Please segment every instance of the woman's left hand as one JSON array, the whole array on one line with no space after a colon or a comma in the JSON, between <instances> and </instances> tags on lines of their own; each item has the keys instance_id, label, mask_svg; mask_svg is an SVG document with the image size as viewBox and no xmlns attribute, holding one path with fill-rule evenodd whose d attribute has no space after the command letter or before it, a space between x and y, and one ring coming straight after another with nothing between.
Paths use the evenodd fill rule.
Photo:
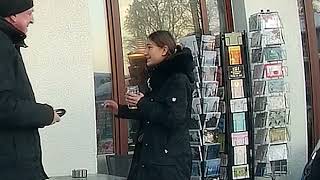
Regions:
<instances>
[{"instance_id":1,"label":"woman's left hand","mask_svg":"<svg viewBox=\"0 0 320 180\"><path fill-rule=\"evenodd\" d=\"M137 106L137 105L140 100L140 99L144 97L144 94L140 92L138 94L132 93L127 93L125 96L125 101L126 101L128 105L133 106Z\"/></svg>"}]
</instances>

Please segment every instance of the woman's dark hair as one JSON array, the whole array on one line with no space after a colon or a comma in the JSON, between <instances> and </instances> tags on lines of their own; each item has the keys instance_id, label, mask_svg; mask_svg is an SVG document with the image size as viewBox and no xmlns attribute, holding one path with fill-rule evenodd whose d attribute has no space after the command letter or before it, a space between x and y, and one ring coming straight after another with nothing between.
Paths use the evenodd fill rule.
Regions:
<instances>
[{"instance_id":1,"label":"woman's dark hair","mask_svg":"<svg viewBox=\"0 0 320 180\"><path fill-rule=\"evenodd\" d=\"M162 30L161 30L151 33L148 37L148 39L155 43L157 46L163 48L165 46L167 46L169 50L169 55L174 54L176 49L176 44L175 40L170 32Z\"/></svg>"}]
</instances>

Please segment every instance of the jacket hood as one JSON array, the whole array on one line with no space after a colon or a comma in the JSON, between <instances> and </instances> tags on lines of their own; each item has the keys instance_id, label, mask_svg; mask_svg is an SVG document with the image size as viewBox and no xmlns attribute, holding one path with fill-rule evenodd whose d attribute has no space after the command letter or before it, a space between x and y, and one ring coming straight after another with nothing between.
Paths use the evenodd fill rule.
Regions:
<instances>
[{"instance_id":1,"label":"jacket hood","mask_svg":"<svg viewBox=\"0 0 320 180\"><path fill-rule=\"evenodd\" d=\"M193 57L190 49L188 48L178 48L175 54L172 55L167 59L161 62L161 63L150 70L149 71L151 76L150 80L150 84L152 88L159 86L161 86L165 81L168 78L173 74L182 73L186 75L192 84L195 80L193 71L194 67Z\"/></svg>"},{"instance_id":2,"label":"jacket hood","mask_svg":"<svg viewBox=\"0 0 320 180\"><path fill-rule=\"evenodd\" d=\"M11 24L4 19L3 17L0 17L0 31L4 32L12 41L15 44L23 47L27 47L26 46L24 42L25 37L26 39L26 34L20 31Z\"/></svg>"}]
</instances>

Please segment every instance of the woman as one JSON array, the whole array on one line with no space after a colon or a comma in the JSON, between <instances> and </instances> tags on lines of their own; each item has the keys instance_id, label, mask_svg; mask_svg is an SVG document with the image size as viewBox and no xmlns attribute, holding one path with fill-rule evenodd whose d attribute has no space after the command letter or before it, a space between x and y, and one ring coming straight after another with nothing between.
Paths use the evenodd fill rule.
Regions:
<instances>
[{"instance_id":1,"label":"woman","mask_svg":"<svg viewBox=\"0 0 320 180\"><path fill-rule=\"evenodd\" d=\"M171 34L166 31L158 31L149 35L147 45L144 53L147 60L147 66L150 71L150 78L148 81L149 91L145 94L140 93L136 94L126 93L125 100L129 106L137 106L137 109L129 109L127 105L118 105L115 101L107 100L104 106L119 117L123 118L140 120L140 125L138 142L136 145L134 155L129 173L128 180L190 180L192 160L189 139L189 129L188 124L191 118L191 114L192 92L191 83L193 83L193 58L189 49L176 48L176 44Z\"/></svg>"}]
</instances>

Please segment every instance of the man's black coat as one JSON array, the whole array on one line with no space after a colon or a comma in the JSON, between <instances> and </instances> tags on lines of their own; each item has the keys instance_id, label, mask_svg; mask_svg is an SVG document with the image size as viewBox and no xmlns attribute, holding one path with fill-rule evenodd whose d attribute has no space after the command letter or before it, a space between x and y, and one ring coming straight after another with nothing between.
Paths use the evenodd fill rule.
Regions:
<instances>
[{"instance_id":1,"label":"man's black coat","mask_svg":"<svg viewBox=\"0 0 320 180\"><path fill-rule=\"evenodd\" d=\"M51 106L43 104L36 103L33 91L27 75L26 71L20 52L20 47L26 46L23 41L25 39L26 35L15 28L3 18L0 18L0 179L7 180L41 180L47 178L42 165L40 139L38 129L51 124L53 117L53 110Z\"/></svg>"}]
</instances>

